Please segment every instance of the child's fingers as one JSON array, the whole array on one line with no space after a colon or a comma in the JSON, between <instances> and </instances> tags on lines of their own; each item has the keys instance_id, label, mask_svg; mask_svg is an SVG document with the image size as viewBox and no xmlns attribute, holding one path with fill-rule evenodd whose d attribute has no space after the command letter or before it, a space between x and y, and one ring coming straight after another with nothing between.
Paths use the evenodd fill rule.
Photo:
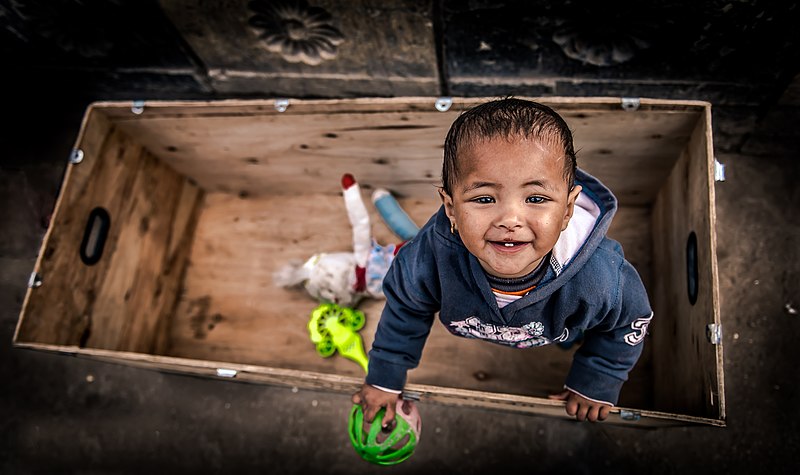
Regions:
<instances>
[{"instance_id":1,"label":"child's fingers","mask_svg":"<svg viewBox=\"0 0 800 475\"><path fill-rule=\"evenodd\" d=\"M569 416L576 416L576 415L578 411L578 401L574 399L570 398L572 399L569 399L566 405L566 411Z\"/></svg>"},{"instance_id":2,"label":"child's fingers","mask_svg":"<svg viewBox=\"0 0 800 475\"><path fill-rule=\"evenodd\" d=\"M395 407L392 405L387 405L386 410L384 416L382 420L382 427L388 429L393 427L395 420Z\"/></svg>"},{"instance_id":3,"label":"child's fingers","mask_svg":"<svg viewBox=\"0 0 800 475\"><path fill-rule=\"evenodd\" d=\"M360 392L353 394L351 398L352 403L355 404L361 405L362 403L362 399L360 395Z\"/></svg>"},{"instance_id":4,"label":"child's fingers","mask_svg":"<svg viewBox=\"0 0 800 475\"><path fill-rule=\"evenodd\" d=\"M610 412L611 407L607 405L603 405L600 409L598 419L599 421L603 421L606 420Z\"/></svg>"},{"instance_id":5,"label":"child's fingers","mask_svg":"<svg viewBox=\"0 0 800 475\"><path fill-rule=\"evenodd\" d=\"M363 413L364 417L364 419L367 423L371 423L373 421L375 414L377 411L371 409L369 406L365 407L362 406Z\"/></svg>"},{"instance_id":6,"label":"child's fingers","mask_svg":"<svg viewBox=\"0 0 800 475\"><path fill-rule=\"evenodd\" d=\"M599 418L600 407L596 405L592 405L589 409L587 415L587 417L590 422L597 422Z\"/></svg>"},{"instance_id":7,"label":"child's fingers","mask_svg":"<svg viewBox=\"0 0 800 475\"><path fill-rule=\"evenodd\" d=\"M577 420L582 422L586 420L589 410L590 406L585 404L579 404L576 416Z\"/></svg>"}]
</instances>

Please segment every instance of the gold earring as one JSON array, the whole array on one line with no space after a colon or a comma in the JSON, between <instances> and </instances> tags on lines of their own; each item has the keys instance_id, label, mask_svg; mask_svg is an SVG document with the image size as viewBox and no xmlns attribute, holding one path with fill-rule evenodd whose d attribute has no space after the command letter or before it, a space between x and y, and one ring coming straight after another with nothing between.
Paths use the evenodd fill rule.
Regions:
<instances>
[{"instance_id":1,"label":"gold earring","mask_svg":"<svg viewBox=\"0 0 800 475\"><path fill-rule=\"evenodd\" d=\"M456 227L456 225L454 221L451 221L451 226L450 228L451 234L455 234L457 230Z\"/></svg>"}]
</instances>

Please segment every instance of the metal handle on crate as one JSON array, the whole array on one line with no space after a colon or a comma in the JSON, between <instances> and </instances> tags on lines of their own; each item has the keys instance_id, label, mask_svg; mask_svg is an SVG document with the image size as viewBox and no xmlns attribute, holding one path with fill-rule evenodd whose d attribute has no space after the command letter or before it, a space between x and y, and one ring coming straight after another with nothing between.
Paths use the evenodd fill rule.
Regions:
<instances>
[{"instance_id":1,"label":"metal handle on crate","mask_svg":"<svg viewBox=\"0 0 800 475\"><path fill-rule=\"evenodd\" d=\"M109 213L103 207L96 207L90 213L79 250L80 257L83 263L90 266L96 264L101 258L110 227L111 221Z\"/></svg>"}]
</instances>

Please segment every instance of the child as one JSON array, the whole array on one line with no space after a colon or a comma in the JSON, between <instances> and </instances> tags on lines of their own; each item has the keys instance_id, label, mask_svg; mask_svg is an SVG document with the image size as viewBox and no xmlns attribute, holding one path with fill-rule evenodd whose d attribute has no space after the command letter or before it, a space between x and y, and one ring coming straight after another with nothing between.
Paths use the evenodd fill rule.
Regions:
<instances>
[{"instance_id":1,"label":"child","mask_svg":"<svg viewBox=\"0 0 800 475\"><path fill-rule=\"evenodd\" d=\"M550 108L536 103L512 98L484 103L458 116L446 136L441 194L443 205L413 240L402 247L383 282L386 302L371 349L367 379L359 392L353 395L353 403L361 404L370 422L381 407L386 407L383 425L393 422L395 403L405 384L407 371L417 366L436 311L445 327L454 335L522 348L572 341L582 335L584 340L576 353L562 392L549 397L566 401L566 412L580 420L603 421L617 400L623 382L641 354L642 344L652 313L643 284L635 269L624 258L620 244L604 237L618 205L615 196L596 179L577 168L571 133L563 119Z\"/></svg>"}]
</instances>

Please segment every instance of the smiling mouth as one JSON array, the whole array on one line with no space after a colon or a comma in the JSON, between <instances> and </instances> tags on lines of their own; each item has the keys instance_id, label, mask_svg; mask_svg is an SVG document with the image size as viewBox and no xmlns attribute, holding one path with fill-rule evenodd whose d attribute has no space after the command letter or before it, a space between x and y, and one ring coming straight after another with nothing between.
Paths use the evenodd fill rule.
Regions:
<instances>
[{"instance_id":1,"label":"smiling mouth","mask_svg":"<svg viewBox=\"0 0 800 475\"><path fill-rule=\"evenodd\" d=\"M512 241L489 241L494 245L501 248L506 249L513 249L529 244L528 242Z\"/></svg>"}]
</instances>

